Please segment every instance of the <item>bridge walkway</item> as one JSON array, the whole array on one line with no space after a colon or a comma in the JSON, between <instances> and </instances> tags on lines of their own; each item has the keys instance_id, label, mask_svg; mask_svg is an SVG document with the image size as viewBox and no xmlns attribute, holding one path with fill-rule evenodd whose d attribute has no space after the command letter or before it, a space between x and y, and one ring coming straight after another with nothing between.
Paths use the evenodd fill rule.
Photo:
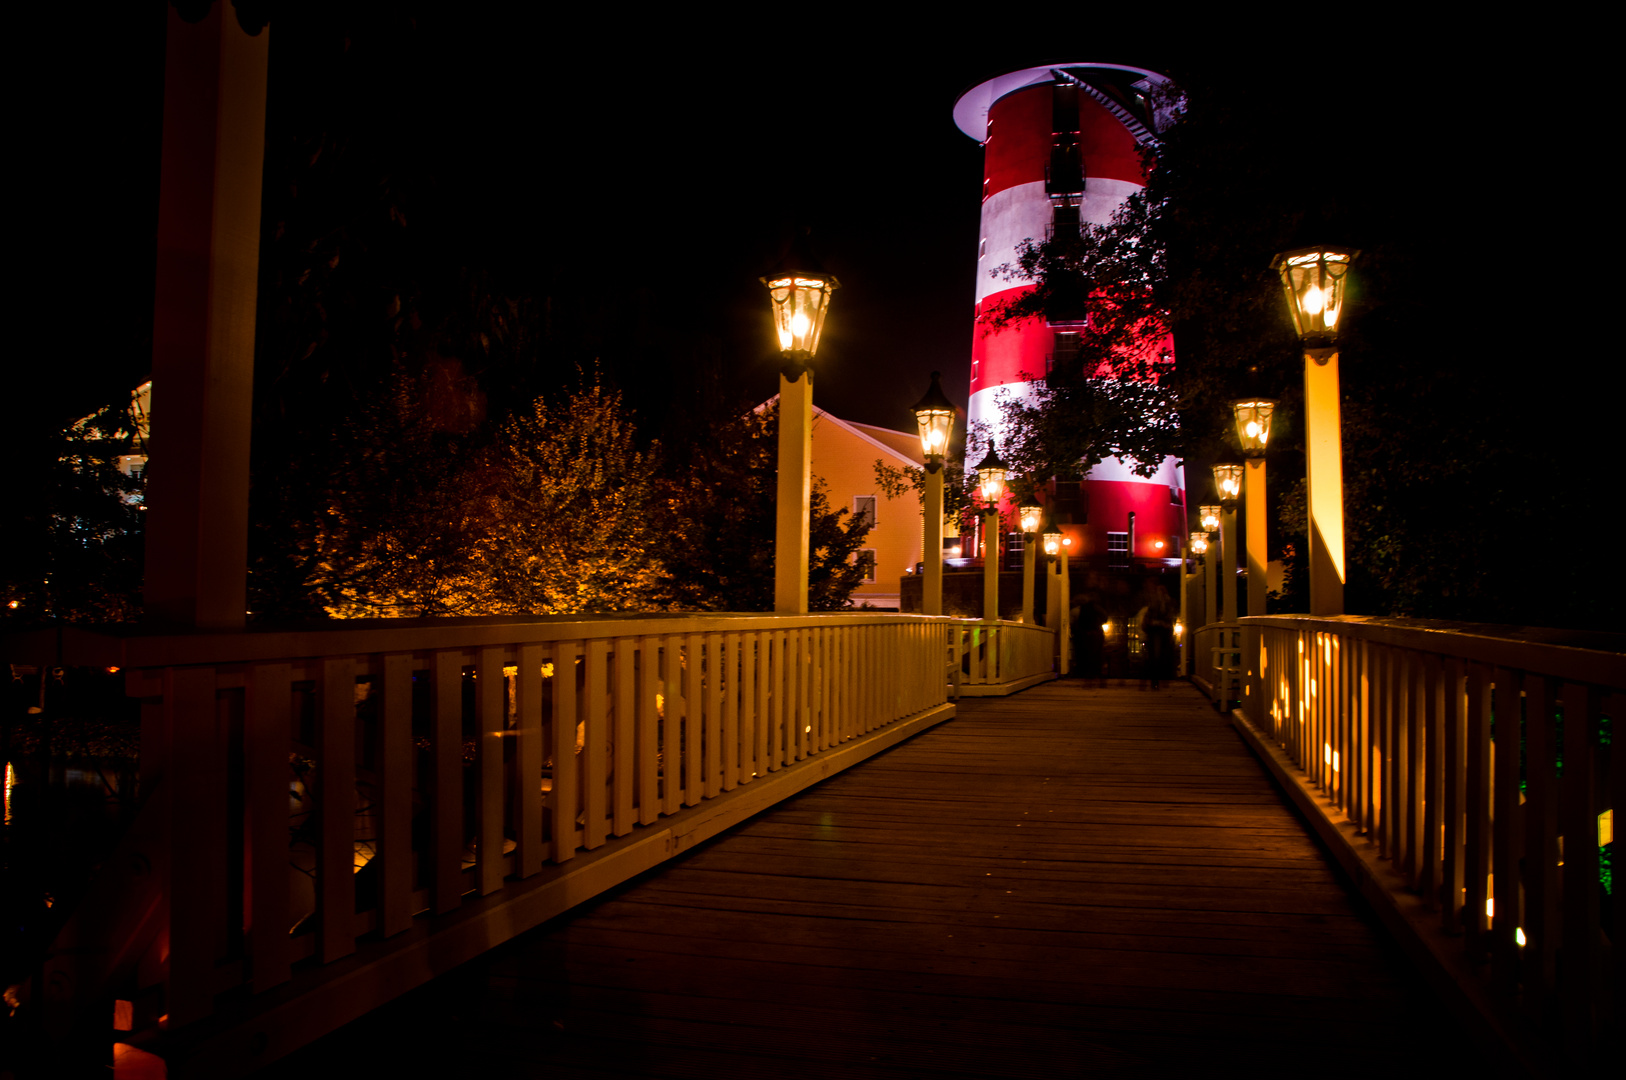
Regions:
<instances>
[{"instance_id":1,"label":"bridge walkway","mask_svg":"<svg viewBox=\"0 0 1626 1080\"><path fill-rule=\"evenodd\" d=\"M962 700L959 717L767 811L681 857L501 947L278 1062L265 1076L305 1077L341 1061L367 1062L381 1074L582 1077L1009 1077L1199 1075L1230 1064L1264 1074L1370 1075L1374 1068L1462 1068L1474 1059L1454 1021L1387 939L1229 725L1190 686L1093 688L1068 679L1001 699Z\"/></svg>"}]
</instances>

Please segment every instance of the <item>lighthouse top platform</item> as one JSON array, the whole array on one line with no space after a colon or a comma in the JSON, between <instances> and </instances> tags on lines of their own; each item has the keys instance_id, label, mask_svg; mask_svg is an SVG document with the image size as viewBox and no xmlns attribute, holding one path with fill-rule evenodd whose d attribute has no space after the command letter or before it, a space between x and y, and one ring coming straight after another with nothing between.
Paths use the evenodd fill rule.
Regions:
<instances>
[{"instance_id":1,"label":"lighthouse top platform","mask_svg":"<svg viewBox=\"0 0 1626 1080\"><path fill-rule=\"evenodd\" d=\"M1081 62L1040 65L1008 73L978 84L965 92L957 99L953 111L955 123L960 130L980 143L986 140L989 108L1002 97L1025 87L1053 82L1057 69L1082 77L1086 70L1108 71L1123 76L1132 76L1127 81L1137 86L1143 83L1146 89L1169 82L1167 77L1151 70L1122 64Z\"/></svg>"}]
</instances>

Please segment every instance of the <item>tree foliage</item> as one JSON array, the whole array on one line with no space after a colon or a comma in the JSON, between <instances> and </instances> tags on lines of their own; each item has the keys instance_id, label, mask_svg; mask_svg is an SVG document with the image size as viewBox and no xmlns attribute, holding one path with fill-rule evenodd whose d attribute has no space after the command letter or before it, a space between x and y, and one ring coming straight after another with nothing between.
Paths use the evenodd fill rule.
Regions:
<instances>
[{"instance_id":1,"label":"tree foliage","mask_svg":"<svg viewBox=\"0 0 1626 1080\"><path fill-rule=\"evenodd\" d=\"M145 455L142 423L133 398L125 396L80 421L57 430L44 447L34 447L34 460L44 466L45 475L30 477L30 489L15 500L8 516L0 621L33 624L45 619L93 623L131 621L141 610L144 475L126 473L120 466L124 455Z\"/></svg>"}]
</instances>

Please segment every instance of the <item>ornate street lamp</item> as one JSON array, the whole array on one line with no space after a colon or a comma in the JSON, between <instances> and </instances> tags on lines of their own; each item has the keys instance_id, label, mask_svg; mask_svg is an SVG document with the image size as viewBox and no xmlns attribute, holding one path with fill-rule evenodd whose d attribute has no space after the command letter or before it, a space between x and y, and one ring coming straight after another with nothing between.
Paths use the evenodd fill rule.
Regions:
<instances>
[{"instance_id":1,"label":"ornate street lamp","mask_svg":"<svg viewBox=\"0 0 1626 1080\"><path fill-rule=\"evenodd\" d=\"M955 409L940 388L940 373L933 371L929 389L914 409L922 444L925 469L923 558L924 572L921 612L928 615L942 615L942 540L944 511L943 476L942 469L951 434Z\"/></svg>"},{"instance_id":2,"label":"ornate street lamp","mask_svg":"<svg viewBox=\"0 0 1626 1080\"><path fill-rule=\"evenodd\" d=\"M839 284L807 251L804 235L798 237L784 263L761 279L768 290L782 358L779 393L778 468L775 562L775 612L805 615L808 609L809 541L811 479L812 364L832 294Z\"/></svg>"},{"instance_id":3,"label":"ornate street lamp","mask_svg":"<svg viewBox=\"0 0 1626 1080\"><path fill-rule=\"evenodd\" d=\"M1251 459L1265 454L1270 435L1273 412L1278 403L1275 399L1253 398L1234 399L1231 403L1238 439L1245 457Z\"/></svg>"},{"instance_id":4,"label":"ornate street lamp","mask_svg":"<svg viewBox=\"0 0 1626 1080\"><path fill-rule=\"evenodd\" d=\"M933 473L941 470L951 437L955 410L954 406L944 394L940 386L940 372L934 371L931 375L931 384L925 395L913 408L922 444L926 470Z\"/></svg>"},{"instance_id":5,"label":"ornate street lamp","mask_svg":"<svg viewBox=\"0 0 1626 1080\"><path fill-rule=\"evenodd\" d=\"M1345 281L1350 264L1358 252L1351 249L1338 247L1310 247L1276 255L1271 267L1279 274L1298 333L1306 348L1333 348L1345 297Z\"/></svg>"},{"instance_id":6,"label":"ornate street lamp","mask_svg":"<svg viewBox=\"0 0 1626 1080\"><path fill-rule=\"evenodd\" d=\"M997 536L999 525L999 504L1005 493L1007 466L997 456L994 443L990 438L988 453L975 468L979 496L985 507L983 528L984 546L984 589L983 618L988 621L996 621L998 617L998 555Z\"/></svg>"},{"instance_id":7,"label":"ornate street lamp","mask_svg":"<svg viewBox=\"0 0 1626 1080\"><path fill-rule=\"evenodd\" d=\"M1277 402L1271 399L1247 398L1233 401L1232 406L1238 438L1245 457L1244 500L1245 544L1248 572L1248 614L1264 615L1266 602L1268 555L1266 473L1265 453L1270 436L1272 415Z\"/></svg>"},{"instance_id":8,"label":"ornate street lamp","mask_svg":"<svg viewBox=\"0 0 1626 1080\"><path fill-rule=\"evenodd\" d=\"M1346 574L1343 530L1341 436L1337 334L1346 296L1347 273L1358 252L1347 248L1323 247L1301 249L1277 255L1271 266L1278 271L1305 357L1305 433L1309 530L1310 609L1313 615L1342 614Z\"/></svg>"},{"instance_id":9,"label":"ornate street lamp","mask_svg":"<svg viewBox=\"0 0 1626 1080\"><path fill-rule=\"evenodd\" d=\"M1035 621L1034 610L1035 568L1035 538L1041 527L1042 507L1028 503L1019 506L1018 513L1020 529L1024 535L1023 548L1023 585L1022 622L1031 624Z\"/></svg>"},{"instance_id":10,"label":"ornate street lamp","mask_svg":"<svg viewBox=\"0 0 1626 1080\"><path fill-rule=\"evenodd\" d=\"M1222 508L1218 505L1206 505L1200 505L1200 521L1203 529L1211 533L1217 531L1220 525L1220 516Z\"/></svg>"},{"instance_id":11,"label":"ornate street lamp","mask_svg":"<svg viewBox=\"0 0 1626 1080\"><path fill-rule=\"evenodd\" d=\"M1204 555L1207 551L1209 546L1207 533L1202 531L1198 531L1190 534L1190 547L1193 554L1200 557Z\"/></svg>"},{"instance_id":12,"label":"ornate street lamp","mask_svg":"<svg viewBox=\"0 0 1626 1080\"><path fill-rule=\"evenodd\" d=\"M1213 465L1213 474L1222 505L1233 504L1240 499L1243 479L1243 466L1235 463L1222 463Z\"/></svg>"},{"instance_id":13,"label":"ornate street lamp","mask_svg":"<svg viewBox=\"0 0 1626 1080\"><path fill-rule=\"evenodd\" d=\"M1062 547L1063 534L1053 526L1042 534L1042 545L1045 556L1054 557L1061 553Z\"/></svg>"}]
</instances>

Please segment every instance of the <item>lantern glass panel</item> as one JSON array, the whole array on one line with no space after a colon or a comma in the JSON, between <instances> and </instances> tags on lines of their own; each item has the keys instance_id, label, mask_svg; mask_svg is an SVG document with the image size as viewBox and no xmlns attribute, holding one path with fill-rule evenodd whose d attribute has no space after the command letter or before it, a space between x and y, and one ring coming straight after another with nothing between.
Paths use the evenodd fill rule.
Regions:
<instances>
[{"instance_id":1,"label":"lantern glass panel","mask_svg":"<svg viewBox=\"0 0 1626 1080\"><path fill-rule=\"evenodd\" d=\"M1019 514L1021 531L1026 534L1036 533L1040 527L1042 511L1041 507L1029 504L1019 507Z\"/></svg>"},{"instance_id":2,"label":"lantern glass panel","mask_svg":"<svg viewBox=\"0 0 1626 1080\"><path fill-rule=\"evenodd\" d=\"M1273 266L1278 270L1300 338L1308 341L1329 341L1335 337L1344 301L1346 275L1355 252L1336 248L1314 248L1285 253L1277 257Z\"/></svg>"},{"instance_id":3,"label":"lantern glass panel","mask_svg":"<svg viewBox=\"0 0 1626 1080\"><path fill-rule=\"evenodd\" d=\"M1211 532L1218 530L1220 526L1220 516L1222 507L1215 505L1201 505L1200 510L1200 520L1204 530Z\"/></svg>"},{"instance_id":4,"label":"lantern glass panel","mask_svg":"<svg viewBox=\"0 0 1626 1080\"><path fill-rule=\"evenodd\" d=\"M928 458L941 458L946 454L952 429L953 415L952 410L919 409L916 413L923 454Z\"/></svg>"},{"instance_id":5,"label":"lantern glass panel","mask_svg":"<svg viewBox=\"0 0 1626 1080\"><path fill-rule=\"evenodd\" d=\"M1201 556L1207 552L1209 545L1206 532L1193 532L1190 537L1190 547L1193 554Z\"/></svg>"},{"instance_id":6,"label":"lantern glass panel","mask_svg":"<svg viewBox=\"0 0 1626 1080\"><path fill-rule=\"evenodd\" d=\"M1062 535L1059 531L1045 532L1042 538L1043 549L1046 555L1053 556L1060 554L1062 544Z\"/></svg>"},{"instance_id":7,"label":"lantern glass panel","mask_svg":"<svg viewBox=\"0 0 1626 1080\"><path fill-rule=\"evenodd\" d=\"M1263 454L1267 448L1273 412L1276 402L1269 399L1240 399L1232 403L1238 438L1244 453L1251 455Z\"/></svg>"},{"instance_id":8,"label":"lantern glass panel","mask_svg":"<svg viewBox=\"0 0 1626 1080\"><path fill-rule=\"evenodd\" d=\"M775 276L767 281L781 351L802 354L810 358L815 354L831 295L838 284L833 277L799 273Z\"/></svg>"},{"instance_id":9,"label":"lantern glass panel","mask_svg":"<svg viewBox=\"0 0 1626 1080\"><path fill-rule=\"evenodd\" d=\"M1223 503L1235 501L1240 498L1243 479L1243 466L1236 464L1218 464L1213 467L1215 483Z\"/></svg>"}]
</instances>

